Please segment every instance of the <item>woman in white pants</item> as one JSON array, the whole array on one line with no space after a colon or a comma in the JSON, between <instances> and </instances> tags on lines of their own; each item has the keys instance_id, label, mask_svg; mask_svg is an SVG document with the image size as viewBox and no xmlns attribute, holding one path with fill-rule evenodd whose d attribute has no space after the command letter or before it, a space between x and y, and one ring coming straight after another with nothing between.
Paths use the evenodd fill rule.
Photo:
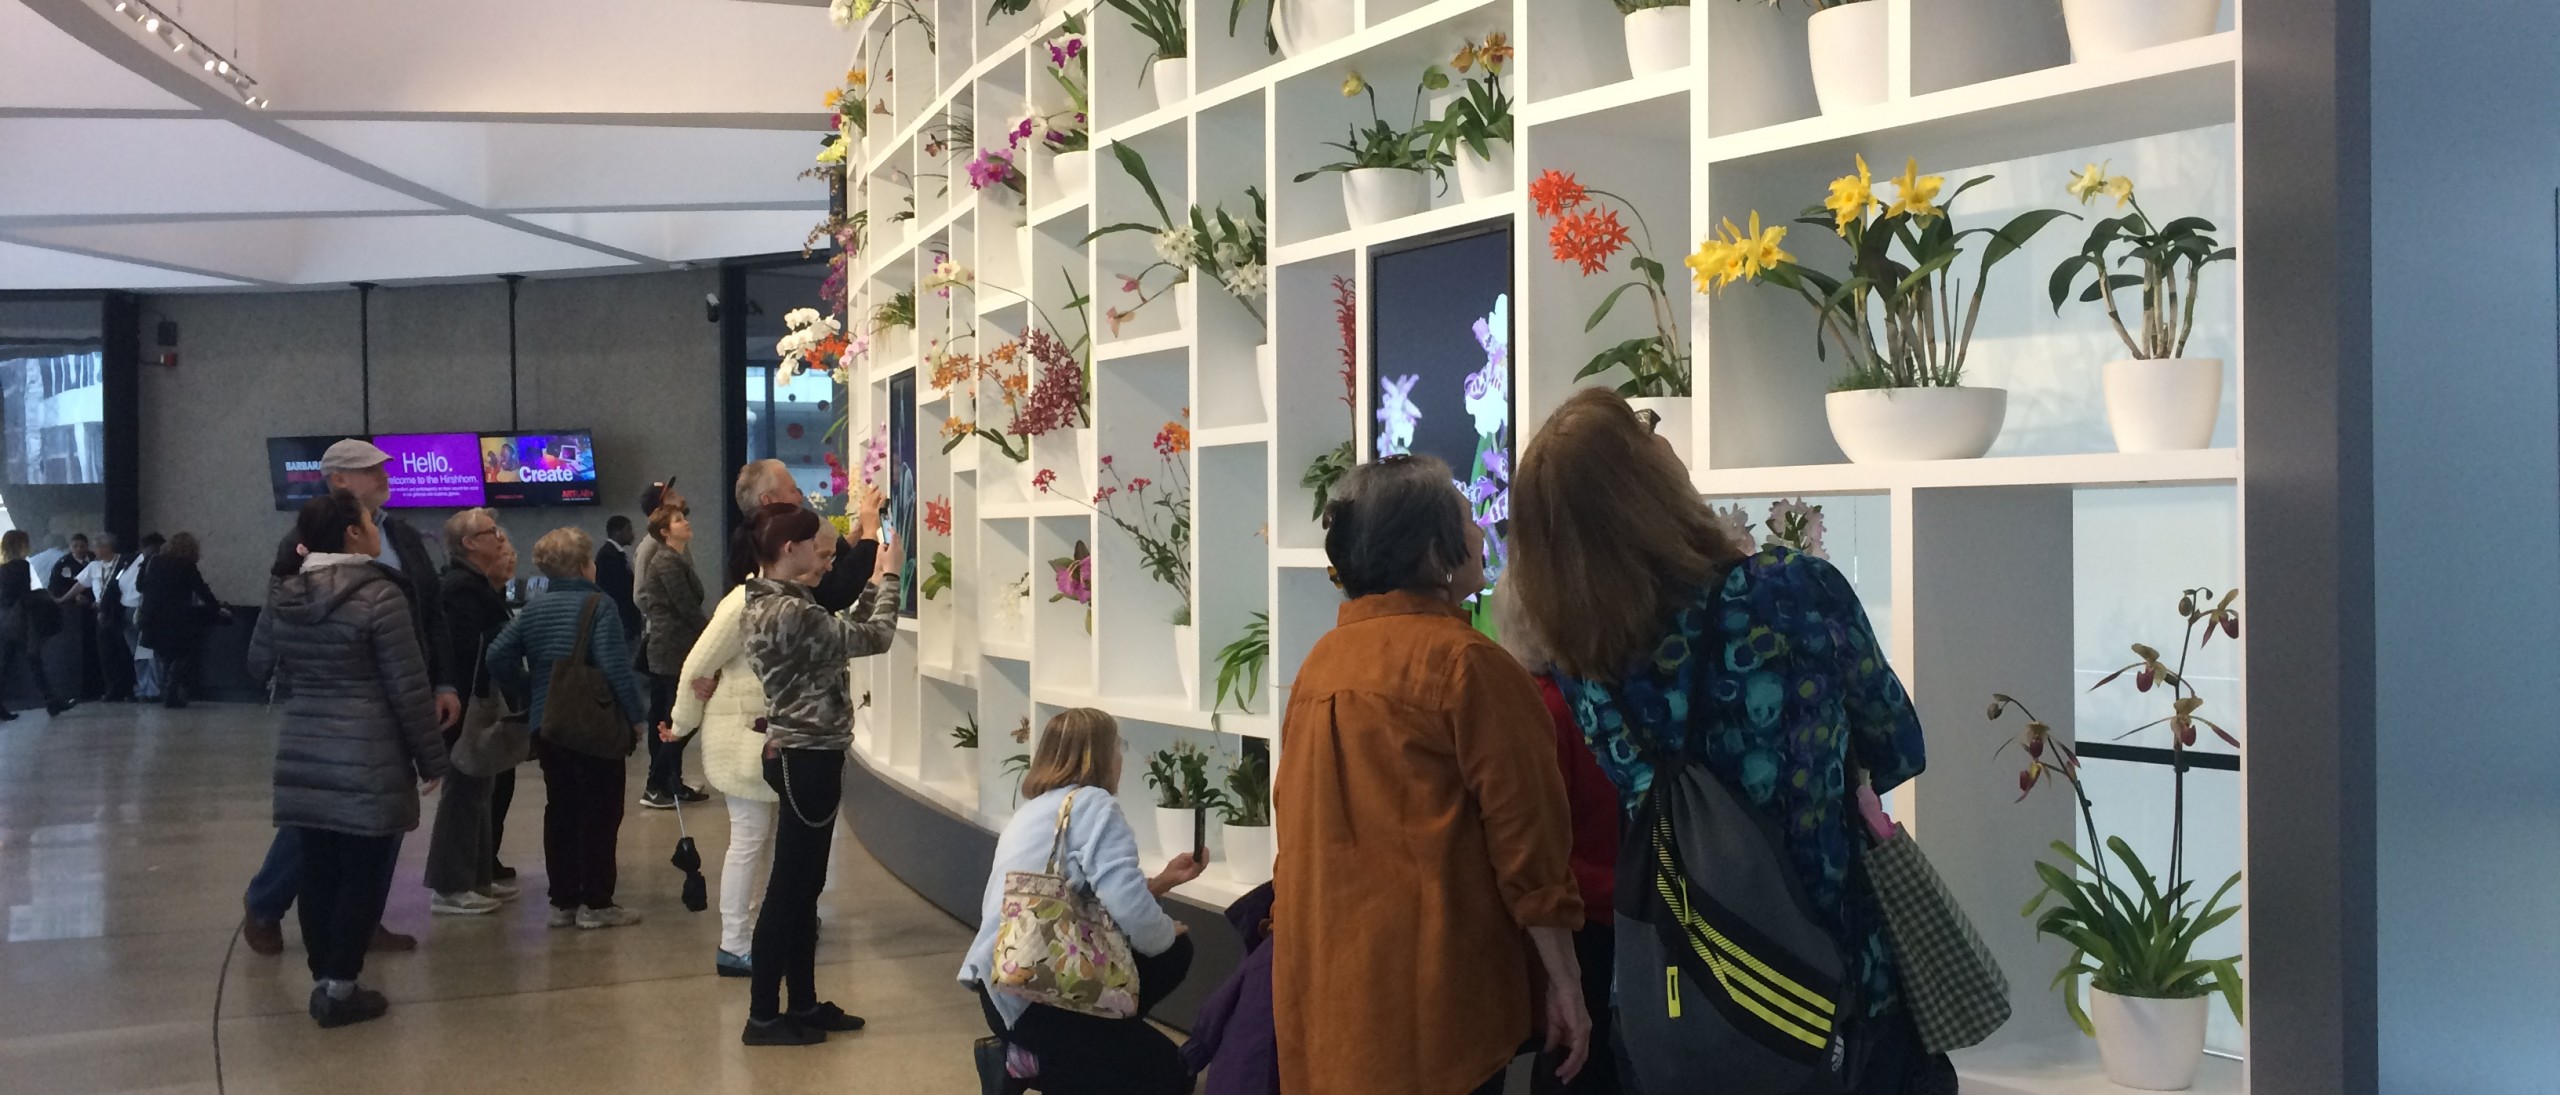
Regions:
<instances>
[{"instance_id":1,"label":"woman in white pants","mask_svg":"<svg viewBox=\"0 0 2560 1095\"><path fill-rule=\"evenodd\" d=\"M756 917L756 900L764 890L758 877L768 865L778 799L764 778L762 755L766 737L756 726L766 713L765 694L744 647L741 623L745 600L743 584L724 595L684 662L671 725L661 728L661 736L671 741L701 735L705 776L724 798L730 817L730 836L720 875L721 942L715 961L718 976L744 978L752 975L751 941ZM818 546L822 556L832 556L839 542L830 522L822 527Z\"/></svg>"}]
</instances>

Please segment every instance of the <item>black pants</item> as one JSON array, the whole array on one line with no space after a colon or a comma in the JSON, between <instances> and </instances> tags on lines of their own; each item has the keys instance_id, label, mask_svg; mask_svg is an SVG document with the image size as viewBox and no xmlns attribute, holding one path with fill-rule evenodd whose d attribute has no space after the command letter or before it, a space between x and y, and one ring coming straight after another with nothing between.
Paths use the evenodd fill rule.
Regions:
<instances>
[{"instance_id":1,"label":"black pants","mask_svg":"<svg viewBox=\"0 0 2560 1095\"><path fill-rule=\"evenodd\" d=\"M0 643L0 692L4 692L22 664L31 672L48 705L58 705L64 698L46 668L43 649L45 640L14 637ZM5 703L0 701L0 711L6 711Z\"/></svg>"},{"instance_id":2,"label":"black pants","mask_svg":"<svg viewBox=\"0 0 2560 1095\"><path fill-rule=\"evenodd\" d=\"M656 725L671 720L678 682L674 676L652 673L647 676L651 709L649 717L650 732L646 736L650 760L645 790L673 795L682 791L684 742L661 741L655 732Z\"/></svg>"},{"instance_id":3,"label":"black pants","mask_svg":"<svg viewBox=\"0 0 2560 1095\"><path fill-rule=\"evenodd\" d=\"M398 835L363 836L313 828L299 830L301 867L300 888L296 905L310 970L315 979L355 980L362 971L364 957L385 906L399 843Z\"/></svg>"},{"instance_id":4,"label":"black pants","mask_svg":"<svg viewBox=\"0 0 2560 1095\"><path fill-rule=\"evenodd\" d=\"M1135 956L1140 990L1139 1016L1115 1021L1034 1003L1008 1031L984 988L979 989L982 1010L992 1032L1009 1043L1021 1046L1039 1058L1040 1074L1035 1087L1045 1095L1185 1095L1193 1090L1193 1077L1171 1039L1144 1018L1184 981L1193 959L1193 944L1184 934L1162 956Z\"/></svg>"},{"instance_id":5,"label":"black pants","mask_svg":"<svg viewBox=\"0 0 2560 1095\"><path fill-rule=\"evenodd\" d=\"M836 813L841 801L845 754L840 750L784 749L764 761L765 780L780 796L767 890L754 929L750 1018L769 1020L779 1015L787 986L789 1011L801 1011L815 1006L814 962L817 939L817 902L826 880Z\"/></svg>"},{"instance_id":6,"label":"black pants","mask_svg":"<svg viewBox=\"0 0 2560 1095\"><path fill-rule=\"evenodd\" d=\"M166 652L156 650L163 674L162 693L164 707L185 707L188 702L199 656L195 651Z\"/></svg>"},{"instance_id":7,"label":"black pants","mask_svg":"<svg viewBox=\"0 0 2560 1095\"><path fill-rule=\"evenodd\" d=\"M537 754L546 784L544 850L550 877L550 904L557 909L612 907L617 876L616 843L624 812L625 762L620 758L598 758L538 741Z\"/></svg>"},{"instance_id":8,"label":"black pants","mask_svg":"<svg viewBox=\"0 0 2560 1095\"><path fill-rule=\"evenodd\" d=\"M118 605L98 609L95 649L100 668L103 697L110 702L130 700L134 696L135 677L133 656L126 642L125 611Z\"/></svg>"},{"instance_id":9,"label":"black pants","mask_svg":"<svg viewBox=\"0 0 2560 1095\"><path fill-rule=\"evenodd\" d=\"M497 855L503 841L506 817L515 793L517 777L516 770L511 768L494 778L491 797L490 844L493 870L497 865Z\"/></svg>"}]
</instances>

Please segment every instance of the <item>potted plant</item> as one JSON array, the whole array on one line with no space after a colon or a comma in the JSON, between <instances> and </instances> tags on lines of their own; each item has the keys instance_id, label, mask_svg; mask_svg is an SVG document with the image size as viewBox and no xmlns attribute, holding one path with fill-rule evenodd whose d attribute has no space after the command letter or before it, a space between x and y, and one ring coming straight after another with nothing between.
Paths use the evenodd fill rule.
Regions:
<instances>
[{"instance_id":1,"label":"potted plant","mask_svg":"<svg viewBox=\"0 0 2560 1095\"><path fill-rule=\"evenodd\" d=\"M2243 877L2236 872L2200 903L2193 899L2195 880L2186 877L2183 853L2186 755L2203 727L2237 748L2237 738L2198 712L2204 703L2185 671L2190 653L2210 644L2215 633L2238 638L2237 591L2184 590L2177 608L2185 627L2174 667L2147 645L2133 644L2137 660L2097 682L2100 689L2130 673L2137 691L2165 690L2170 714L2127 733L2167 726L2174 774L2169 867L2165 879L2155 875L2121 837L2103 837L2079 769L2079 755L2020 701L1995 693L1988 715L1995 720L2015 706L2029 722L2018 740L2029 762L2019 777L2022 799L2047 779L2058 778L2071 788L2094 851L2085 857L2066 840L2052 843L2060 863L2036 862L2041 887L2024 911L2043 933L2070 944L2073 954L2056 979L2074 1023L2098 1040L2102 1062L2112 1083L2144 1090L2185 1090L2192 1085L2204 1044L2210 1000L2217 996L2245 1023L2244 988L2238 957L2199 958L2194 954L2204 935L2236 916L2242 907L2222 903ZM2090 1005L2084 1010L2077 994L2084 978L2090 985ZM2122 874L2110 873L2110 853Z\"/></svg>"},{"instance_id":2,"label":"potted plant","mask_svg":"<svg viewBox=\"0 0 2560 1095\"><path fill-rule=\"evenodd\" d=\"M1675 304L1667 289L1667 267L1653 255L1655 245L1647 222L1628 199L1605 190L1585 187L1572 173L1549 169L1530 185L1535 214L1549 223L1549 246L1556 261L1576 265L1584 278L1607 273L1620 251L1632 251L1624 267L1629 278L1609 291L1585 322L1586 333L1597 328L1630 290L1640 291L1653 324L1653 332L1622 341L1597 353L1574 377L1578 381L1622 369L1627 376L1615 389L1639 409L1658 414L1657 433L1668 437L1685 463L1691 457L1692 385L1689 345L1680 335L1678 318L1687 308L1686 300ZM1640 242L1618 217L1620 208L1635 222Z\"/></svg>"},{"instance_id":3,"label":"potted plant","mask_svg":"<svg viewBox=\"0 0 2560 1095\"><path fill-rule=\"evenodd\" d=\"M1171 747L1149 755L1145 782L1155 793L1155 819L1160 850L1167 855L1193 850L1201 812L1223 807L1226 795L1212 783L1208 770L1209 756L1197 746L1187 741L1178 741Z\"/></svg>"},{"instance_id":4,"label":"potted plant","mask_svg":"<svg viewBox=\"0 0 2560 1095\"><path fill-rule=\"evenodd\" d=\"M1142 83L1152 78L1158 108L1170 108L1188 98L1191 92L1187 56L1187 33L1182 0L1104 0L1108 5L1125 15L1135 32L1149 41L1151 49L1139 75Z\"/></svg>"},{"instance_id":5,"label":"potted plant","mask_svg":"<svg viewBox=\"0 0 2560 1095\"><path fill-rule=\"evenodd\" d=\"M1295 57L1350 34L1354 28L1353 0L1264 0L1261 27L1267 51L1287 57ZM1239 31L1244 13L1253 0L1231 0L1228 33L1232 39Z\"/></svg>"},{"instance_id":6,"label":"potted plant","mask_svg":"<svg viewBox=\"0 0 2560 1095\"><path fill-rule=\"evenodd\" d=\"M1332 280L1335 318L1339 334L1339 374L1342 386L1339 398L1349 414L1350 431L1356 435L1360 429L1357 393L1357 347L1358 317L1356 287L1351 279L1337 275ZM1323 520L1332 489L1357 463L1355 441L1346 439L1337 446L1314 457L1302 475L1301 486L1311 493L1313 501L1312 518L1319 523Z\"/></svg>"},{"instance_id":7,"label":"potted plant","mask_svg":"<svg viewBox=\"0 0 2560 1095\"><path fill-rule=\"evenodd\" d=\"M1071 434L1078 483L1091 475L1096 444L1089 408L1089 363L1082 348L1090 342L1081 336L1075 347L1048 330L1027 326L1020 338L1031 372L1031 384L1005 431L1046 449L1057 445L1056 435Z\"/></svg>"},{"instance_id":8,"label":"potted plant","mask_svg":"<svg viewBox=\"0 0 2560 1095\"><path fill-rule=\"evenodd\" d=\"M1152 443L1163 469L1164 479L1124 478L1110 455L1098 459L1105 480L1088 506L1132 539L1151 578L1173 589L1180 603L1171 617L1175 663L1187 703L1197 704L1199 651L1191 614L1191 578L1192 502L1189 466L1190 431L1182 421L1167 421ZM1044 468L1034 482L1045 494L1054 487L1055 475ZM1135 509L1134 518L1122 509Z\"/></svg>"},{"instance_id":9,"label":"potted plant","mask_svg":"<svg viewBox=\"0 0 2560 1095\"><path fill-rule=\"evenodd\" d=\"M1072 601L1084 607L1084 627L1089 636L1092 632L1092 557L1088 543L1078 539L1072 546L1070 555L1049 561L1053 574L1054 591L1049 602ZM1043 476L1052 475L1044 470Z\"/></svg>"},{"instance_id":10,"label":"potted plant","mask_svg":"<svg viewBox=\"0 0 2560 1095\"><path fill-rule=\"evenodd\" d=\"M1624 38L1631 75L1639 77L1686 68L1690 58L1690 0L1611 0L1623 17Z\"/></svg>"},{"instance_id":11,"label":"potted plant","mask_svg":"<svg viewBox=\"0 0 2560 1095\"><path fill-rule=\"evenodd\" d=\"M1220 206L1207 210L1196 204L1188 210L1187 223L1176 225L1141 154L1128 144L1114 143L1112 150L1121 167L1140 187L1158 213L1162 228L1132 221L1099 227L1086 237L1086 242L1122 232L1144 232L1154 237L1155 261L1134 275L1122 275L1122 290L1137 300L1128 309L1107 309L1104 324L1112 331L1147 304L1186 283L1196 269L1224 288L1258 323L1267 325L1261 301L1269 286L1267 200L1257 186L1245 188L1250 212L1241 220ZM1178 318L1186 330L1193 324L1190 299L1176 294ZM1163 288L1147 291L1148 278L1158 270L1170 271L1171 277Z\"/></svg>"},{"instance_id":12,"label":"potted plant","mask_svg":"<svg viewBox=\"0 0 2560 1095\"><path fill-rule=\"evenodd\" d=\"M1806 210L1797 223L1832 228L1850 247L1849 269L1838 278L1803 267L1781 245L1787 230L1782 224L1764 229L1755 210L1746 231L1729 220L1687 260L1700 289L1718 291L1737 281L1760 282L1795 291L1817 311L1817 358L1836 345L1849 367L1825 401L1832 434L1850 460L1859 463L1979 457L1990 449L2005 416L2006 391L1963 385L1966 356L1990 271L2055 219L2073 214L2051 209L2026 210L2000 229L1955 230L1948 208L1958 196L1992 176L1976 177L1942 198L1943 177L1921 175L1909 160L1890 204L1878 195L1862 155L1855 173L1831 182L1829 199ZM1978 235L1983 241L1968 300L1961 300L1955 267L1967 240Z\"/></svg>"},{"instance_id":13,"label":"potted plant","mask_svg":"<svg viewBox=\"0 0 2560 1095\"><path fill-rule=\"evenodd\" d=\"M2235 257L2237 251L2219 245L2212 222L2192 216L2157 225L2142 207L2131 179L2108 174L2108 165L2091 164L2073 178L2067 190L2086 205L2103 196L2113 197L2122 215L2097 220L2081 250L2057 266L2049 290L2057 314L2078 288L2078 300L2102 303L2113 328L2134 357L2104 365L2104 390L2109 422L2120 452L2149 452L2204 448L2211 443L2224 383L2221 359L2185 357L2204 266ZM2116 300L2117 289L2141 289L2139 329L2129 328ZM2140 274L2117 272L2138 265ZM2127 253L2110 257L2120 245Z\"/></svg>"},{"instance_id":14,"label":"potted plant","mask_svg":"<svg viewBox=\"0 0 2560 1095\"><path fill-rule=\"evenodd\" d=\"M964 713L965 722L952 728L949 732L954 744L954 749L966 751L973 758L980 742L980 730L973 713Z\"/></svg>"},{"instance_id":15,"label":"potted plant","mask_svg":"<svg viewBox=\"0 0 2560 1095\"><path fill-rule=\"evenodd\" d=\"M1816 9L1806 23L1809 62L1817 103L1824 114L1838 113L1881 103L1886 99L1889 64L1887 42L1888 5L1878 0L1807 0Z\"/></svg>"},{"instance_id":16,"label":"potted plant","mask_svg":"<svg viewBox=\"0 0 2560 1095\"><path fill-rule=\"evenodd\" d=\"M1058 202L1082 201L1089 196L1093 180L1090 142L1089 71L1090 54L1079 19L1068 19L1059 36L1046 42L1047 58L1044 68L1063 96L1063 106L1053 111L1034 108L1028 116L1017 121L1011 135L1016 148L1029 141L1051 153L1050 174L1056 193L1050 200Z\"/></svg>"},{"instance_id":17,"label":"potted plant","mask_svg":"<svg viewBox=\"0 0 2560 1095\"><path fill-rule=\"evenodd\" d=\"M2215 33L2222 0L2061 0L2066 29L2075 60L2083 62Z\"/></svg>"},{"instance_id":18,"label":"potted plant","mask_svg":"<svg viewBox=\"0 0 2560 1095\"><path fill-rule=\"evenodd\" d=\"M1473 201L1506 193L1511 189L1514 136L1513 104L1502 86L1502 69L1515 53L1502 32L1489 32L1481 43L1469 39L1452 59L1451 67L1466 78L1464 92L1451 101L1433 127L1433 152L1454 162L1462 200ZM1481 80L1470 74L1480 65L1484 73Z\"/></svg>"},{"instance_id":19,"label":"potted plant","mask_svg":"<svg viewBox=\"0 0 2560 1095\"><path fill-rule=\"evenodd\" d=\"M1247 739L1236 762L1228 768L1224 779L1226 794L1220 806L1221 816L1219 850L1223 861L1237 881L1251 886L1270 880L1273 855L1272 839L1271 790L1268 743L1257 739Z\"/></svg>"},{"instance_id":20,"label":"potted plant","mask_svg":"<svg viewBox=\"0 0 2560 1095\"><path fill-rule=\"evenodd\" d=\"M932 554L927 575L920 584L919 592L927 601L935 600L940 593L949 589L953 582L952 561L947 553L938 551Z\"/></svg>"},{"instance_id":21,"label":"potted plant","mask_svg":"<svg viewBox=\"0 0 2560 1095\"><path fill-rule=\"evenodd\" d=\"M1351 127L1348 142L1326 142L1326 146L1340 149L1352 157L1295 175L1294 182L1304 183L1323 173L1342 173L1346 216L1350 228L1361 228L1421 212L1428 204L1428 182L1442 177L1450 158L1434 150L1433 129L1420 119L1424 93L1447 88L1449 81L1444 71L1434 64L1426 68L1416 87L1408 123L1401 129L1378 117L1376 91L1357 71L1347 75L1341 87L1346 99L1366 94L1372 118L1369 128Z\"/></svg>"},{"instance_id":22,"label":"potted plant","mask_svg":"<svg viewBox=\"0 0 2560 1095\"><path fill-rule=\"evenodd\" d=\"M1252 699L1261 692L1261 679L1270 654L1270 620L1267 612L1255 612L1241 637L1222 649L1218 656L1220 668L1212 710L1222 707L1232 695L1240 712L1250 714Z\"/></svg>"}]
</instances>

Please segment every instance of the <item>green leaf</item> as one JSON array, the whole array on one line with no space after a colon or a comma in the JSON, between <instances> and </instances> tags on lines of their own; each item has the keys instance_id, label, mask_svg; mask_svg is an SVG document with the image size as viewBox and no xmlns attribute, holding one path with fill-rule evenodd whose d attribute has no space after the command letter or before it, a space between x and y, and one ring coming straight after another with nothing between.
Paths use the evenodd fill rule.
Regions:
<instances>
[{"instance_id":1,"label":"green leaf","mask_svg":"<svg viewBox=\"0 0 2560 1095\"><path fill-rule=\"evenodd\" d=\"M2020 214L1995 234L1992 242L1985 247L1980 269L1986 272L1994 265L2018 250L2053 221L2066 216L2077 217L2067 211L2055 209L2034 209Z\"/></svg>"},{"instance_id":2,"label":"green leaf","mask_svg":"<svg viewBox=\"0 0 2560 1095\"><path fill-rule=\"evenodd\" d=\"M2081 271L2098 266L2097 260L2086 254L2078 254L2069 257L2056 267L2049 282L2049 289L2054 311L2057 315L2070 296L2074 282Z\"/></svg>"},{"instance_id":3,"label":"green leaf","mask_svg":"<svg viewBox=\"0 0 2560 1095\"><path fill-rule=\"evenodd\" d=\"M1112 147L1115 158L1126 172L1138 183L1158 213L1162 224L1168 226L1173 225L1173 219L1152 178L1143 156L1135 149L1123 142L1113 142Z\"/></svg>"},{"instance_id":4,"label":"green leaf","mask_svg":"<svg viewBox=\"0 0 2560 1095\"><path fill-rule=\"evenodd\" d=\"M1135 222L1122 222L1095 229L1082 242L1088 243L1108 235L1132 231L1145 233L1152 235L1164 230L1159 226Z\"/></svg>"},{"instance_id":5,"label":"green leaf","mask_svg":"<svg viewBox=\"0 0 2560 1095\"><path fill-rule=\"evenodd\" d=\"M1619 285L1607 294L1587 320L1584 330L1588 333L1604 322L1621 295L1628 290L1644 287L1644 282L1629 282Z\"/></svg>"}]
</instances>

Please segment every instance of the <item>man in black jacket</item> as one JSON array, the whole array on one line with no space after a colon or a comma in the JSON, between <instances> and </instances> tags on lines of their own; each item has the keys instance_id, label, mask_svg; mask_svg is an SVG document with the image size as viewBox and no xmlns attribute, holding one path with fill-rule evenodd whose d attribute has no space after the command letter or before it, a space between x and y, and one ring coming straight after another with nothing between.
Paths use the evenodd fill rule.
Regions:
<instances>
[{"instance_id":1,"label":"man in black jacket","mask_svg":"<svg viewBox=\"0 0 2560 1095\"><path fill-rule=\"evenodd\" d=\"M596 558L596 583L614 604L622 621L626 637L637 647L644 619L635 599L636 574L631 547L634 537L633 523L627 516L617 514L608 519L605 540L598 548Z\"/></svg>"},{"instance_id":2,"label":"man in black jacket","mask_svg":"<svg viewBox=\"0 0 2560 1095\"><path fill-rule=\"evenodd\" d=\"M815 600L829 612L840 613L854 605L870 579L875 565L882 498L878 490L867 484L860 484L853 505L857 528L850 541L836 556L831 567L813 591ZM807 505L807 497L799 488L786 465L780 460L769 459L750 462L740 472L732 496L742 519L751 519L765 504ZM752 569L752 560L732 560L729 580L734 586Z\"/></svg>"},{"instance_id":3,"label":"man in black jacket","mask_svg":"<svg viewBox=\"0 0 2560 1095\"><path fill-rule=\"evenodd\" d=\"M410 607L434 689L436 719L441 730L458 725L463 708L450 659L435 560L418 531L384 510L390 494L386 452L367 441L351 437L332 444L320 463L331 490L346 490L375 515L384 546L377 562L388 571ZM271 955L282 953L281 919L299 889L299 830L280 826L266 860L245 893L243 935L256 953ZM374 950L408 950L416 948L416 938L377 927ZM277 573L291 573L301 552L290 531L279 545Z\"/></svg>"}]
</instances>

